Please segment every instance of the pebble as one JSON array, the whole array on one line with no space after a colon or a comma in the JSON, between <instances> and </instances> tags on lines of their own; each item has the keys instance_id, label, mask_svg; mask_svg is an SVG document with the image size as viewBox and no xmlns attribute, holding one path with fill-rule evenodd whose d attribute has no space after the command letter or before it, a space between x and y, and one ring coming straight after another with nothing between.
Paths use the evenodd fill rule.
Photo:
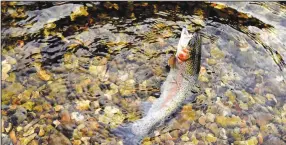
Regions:
<instances>
[{"instance_id":1,"label":"pebble","mask_svg":"<svg viewBox=\"0 0 286 145\"><path fill-rule=\"evenodd\" d=\"M93 130L97 130L99 126L98 122L96 121L90 121L88 124L89 128Z\"/></svg>"},{"instance_id":2,"label":"pebble","mask_svg":"<svg viewBox=\"0 0 286 145\"><path fill-rule=\"evenodd\" d=\"M26 137L34 133L34 128L31 127L31 128L22 135L25 137Z\"/></svg>"},{"instance_id":3,"label":"pebble","mask_svg":"<svg viewBox=\"0 0 286 145\"><path fill-rule=\"evenodd\" d=\"M76 101L77 106L76 107L77 109L82 111L87 110L90 108L90 101L88 100L82 100L80 101Z\"/></svg>"},{"instance_id":4,"label":"pebble","mask_svg":"<svg viewBox=\"0 0 286 145\"><path fill-rule=\"evenodd\" d=\"M226 134L226 130L224 128L220 128L219 133L219 137L225 140L228 138Z\"/></svg>"},{"instance_id":5,"label":"pebble","mask_svg":"<svg viewBox=\"0 0 286 145\"><path fill-rule=\"evenodd\" d=\"M95 109L99 108L100 107L99 102L100 101L93 101L92 103Z\"/></svg>"},{"instance_id":6,"label":"pebble","mask_svg":"<svg viewBox=\"0 0 286 145\"><path fill-rule=\"evenodd\" d=\"M63 133L58 132L51 134L49 137L49 139L48 144L55 145L72 145L72 144L69 139L62 134Z\"/></svg>"},{"instance_id":7,"label":"pebble","mask_svg":"<svg viewBox=\"0 0 286 145\"><path fill-rule=\"evenodd\" d=\"M81 140L75 140L71 143L74 145L81 145Z\"/></svg>"},{"instance_id":8,"label":"pebble","mask_svg":"<svg viewBox=\"0 0 286 145\"><path fill-rule=\"evenodd\" d=\"M263 137L261 133L259 133L257 137L258 138L258 142L259 144L263 144Z\"/></svg>"},{"instance_id":9,"label":"pebble","mask_svg":"<svg viewBox=\"0 0 286 145\"><path fill-rule=\"evenodd\" d=\"M56 112L58 112L63 109L63 106L61 105L56 105L54 108Z\"/></svg>"},{"instance_id":10,"label":"pebble","mask_svg":"<svg viewBox=\"0 0 286 145\"><path fill-rule=\"evenodd\" d=\"M29 144L30 145L39 145L39 144L38 140L34 140L36 139L32 140Z\"/></svg>"},{"instance_id":11,"label":"pebble","mask_svg":"<svg viewBox=\"0 0 286 145\"><path fill-rule=\"evenodd\" d=\"M61 124L60 121L56 120L54 120L53 123L55 125L55 129L56 128Z\"/></svg>"},{"instance_id":12,"label":"pebble","mask_svg":"<svg viewBox=\"0 0 286 145\"><path fill-rule=\"evenodd\" d=\"M6 133L7 132L8 134L8 131L9 133L12 128L12 124L9 122L7 122L8 124L9 125L4 127Z\"/></svg>"},{"instance_id":13,"label":"pebble","mask_svg":"<svg viewBox=\"0 0 286 145\"><path fill-rule=\"evenodd\" d=\"M199 123L204 126L206 123L206 116L201 116L198 120Z\"/></svg>"},{"instance_id":14,"label":"pebble","mask_svg":"<svg viewBox=\"0 0 286 145\"><path fill-rule=\"evenodd\" d=\"M45 135L45 131L42 126L41 128L40 126L40 130L38 134L40 137L41 137Z\"/></svg>"},{"instance_id":15,"label":"pebble","mask_svg":"<svg viewBox=\"0 0 286 145\"><path fill-rule=\"evenodd\" d=\"M2 145L13 145L12 142L12 141L8 135L3 133L1 135L1 141Z\"/></svg>"},{"instance_id":16,"label":"pebble","mask_svg":"<svg viewBox=\"0 0 286 145\"><path fill-rule=\"evenodd\" d=\"M11 120L13 125L15 126L19 124L24 121L27 117L27 110L25 108L21 107L17 107L16 112L10 117L10 121Z\"/></svg>"},{"instance_id":17,"label":"pebble","mask_svg":"<svg viewBox=\"0 0 286 145\"><path fill-rule=\"evenodd\" d=\"M79 122L84 120L84 116L82 115L78 112L72 112L71 116L71 120L72 119L76 121Z\"/></svg>"},{"instance_id":18,"label":"pebble","mask_svg":"<svg viewBox=\"0 0 286 145\"><path fill-rule=\"evenodd\" d=\"M17 140L16 135L14 130L10 131L9 135L11 140L12 140L13 144L17 144Z\"/></svg>"},{"instance_id":19,"label":"pebble","mask_svg":"<svg viewBox=\"0 0 286 145\"><path fill-rule=\"evenodd\" d=\"M218 135L219 131L219 129L216 123L208 123L207 125L206 123L206 128L210 129L215 135Z\"/></svg>"},{"instance_id":20,"label":"pebble","mask_svg":"<svg viewBox=\"0 0 286 145\"><path fill-rule=\"evenodd\" d=\"M210 65L215 65L217 63L216 59L208 58L207 59L207 63Z\"/></svg>"},{"instance_id":21,"label":"pebble","mask_svg":"<svg viewBox=\"0 0 286 145\"><path fill-rule=\"evenodd\" d=\"M272 115L268 113L258 112L254 114L254 115L256 122L259 126L263 126L267 124L268 124L269 121L273 119Z\"/></svg>"},{"instance_id":22,"label":"pebble","mask_svg":"<svg viewBox=\"0 0 286 145\"><path fill-rule=\"evenodd\" d=\"M214 122L215 121L215 117L216 117L214 114L210 113L206 113L207 121L210 122Z\"/></svg>"},{"instance_id":23,"label":"pebble","mask_svg":"<svg viewBox=\"0 0 286 145\"><path fill-rule=\"evenodd\" d=\"M23 130L23 127L22 126L18 126L16 129L17 132L19 132Z\"/></svg>"},{"instance_id":24,"label":"pebble","mask_svg":"<svg viewBox=\"0 0 286 145\"><path fill-rule=\"evenodd\" d=\"M223 50L222 52L219 48L215 47L213 48L211 48L210 53L212 57L216 59L220 59L224 57L225 56Z\"/></svg>"},{"instance_id":25,"label":"pebble","mask_svg":"<svg viewBox=\"0 0 286 145\"><path fill-rule=\"evenodd\" d=\"M212 143L217 141L217 140L216 136L215 138L213 134L207 134L206 139L207 141Z\"/></svg>"},{"instance_id":26,"label":"pebble","mask_svg":"<svg viewBox=\"0 0 286 145\"><path fill-rule=\"evenodd\" d=\"M33 120L28 124L24 127L24 130L25 132L29 130L33 125L37 123L40 119L35 119Z\"/></svg>"},{"instance_id":27,"label":"pebble","mask_svg":"<svg viewBox=\"0 0 286 145\"><path fill-rule=\"evenodd\" d=\"M71 122L71 117L68 111L67 110L63 110L60 115L61 117L61 123L67 124Z\"/></svg>"},{"instance_id":28,"label":"pebble","mask_svg":"<svg viewBox=\"0 0 286 145\"><path fill-rule=\"evenodd\" d=\"M20 138L21 145L26 145L34 139L37 135L38 134L34 133L26 137Z\"/></svg>"},{"instance_id":29,"label":"pebble","mask_svg":"<svg viewBox=\"0 0 286 145\"><path fill-rule=\"evenodd\" d=\"M268 135L270 136L265 137L265 141L266 140L263 145L286 145L286 143L284 141L277 137L272 135Z\"/></svg>"},{"instance_id":30,"label":"pebble","mask_svg":"<svg viewBox=\"0 0 286 145\"><path fill-rule=\"evenodd\" d=\"M223 116L217 116L216 118L216 122L220 125L224 127L229 126L238 126L240 124L241 120L238 116L227 117Z\"/></svg>"},{"instance_id":31,"label":"pebble","mask_svg":"<svg viewBox=\"0 0 286 145\"><path fill-rule=\"evenodd\" d=\"M90 137L82 137L81 140L85 145L90 145Z\"/></svg>"}]
</instances>

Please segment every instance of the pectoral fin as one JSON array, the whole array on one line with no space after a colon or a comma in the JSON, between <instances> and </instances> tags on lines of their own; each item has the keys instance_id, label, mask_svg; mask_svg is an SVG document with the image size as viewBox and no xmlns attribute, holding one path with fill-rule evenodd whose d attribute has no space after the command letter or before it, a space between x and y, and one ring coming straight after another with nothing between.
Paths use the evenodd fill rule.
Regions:
<instances>
[{"instance_id":1,"label":"pectoral fin","mask_svg":"<svg viewBox=\"0 0 286 145\"><path fill-rule=\"evenodd\" d=\"M168 64L172 69L175 68L176 63L176 59L175 55L174 55L170 56L170 58L168 60Z\"/></svg>"}]
</instances>

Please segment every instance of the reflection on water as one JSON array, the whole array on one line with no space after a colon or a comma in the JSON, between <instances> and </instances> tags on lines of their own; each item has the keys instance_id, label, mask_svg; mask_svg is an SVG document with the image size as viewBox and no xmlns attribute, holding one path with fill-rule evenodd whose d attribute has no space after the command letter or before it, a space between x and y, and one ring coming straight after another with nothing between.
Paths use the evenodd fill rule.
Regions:
<instances>
[{"instance_id":1,"label":"reflection on water","mask_svg":"<svg viewBox=\"0 0 286 145\"><path fill-rule=\"evenodd\" d=\"M160 93L159 89L169 70L167 63L169 56L175 52L182 26L187 25L189 30L201 29L203 36L202 64L199 79L199 85L201 90L197 95L196 101L185 105L176 113L170 121L153 132L151 136L144 139L142 144L267 144L285 144L286 138L286 107L285 103L286 85L286 70L285 66L286 52L286 4L275 2L224 2L214 3L192 2L61 2L1 2L2 68L2 137L5 141L20 142L24 144L84 144L122 144L122 140L110 133L111 129L123 123L132 122L140 118L142 114L139 108L140 103L147 100L152 101L159 97Z\"/></svg>"}]
</instances>

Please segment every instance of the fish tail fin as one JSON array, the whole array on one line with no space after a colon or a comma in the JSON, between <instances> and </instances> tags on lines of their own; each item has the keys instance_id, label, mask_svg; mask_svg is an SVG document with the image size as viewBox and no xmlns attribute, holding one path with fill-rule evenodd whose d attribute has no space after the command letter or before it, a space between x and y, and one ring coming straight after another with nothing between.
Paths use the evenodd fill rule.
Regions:
<instances>
[{"instance_id":1,"label":"fish tail fin","mask_svg":"<svg viewBox=\"0 0 286 145\"><path fill-rule=\"evenodd\" d=\"M142 139L142 137L137 135L133 133L131 129L132 125L133 124L124 124L112 130L111 132L117 136L122 138L123 142L124 145L139 145Z\"/></svg>"}]
</instances>

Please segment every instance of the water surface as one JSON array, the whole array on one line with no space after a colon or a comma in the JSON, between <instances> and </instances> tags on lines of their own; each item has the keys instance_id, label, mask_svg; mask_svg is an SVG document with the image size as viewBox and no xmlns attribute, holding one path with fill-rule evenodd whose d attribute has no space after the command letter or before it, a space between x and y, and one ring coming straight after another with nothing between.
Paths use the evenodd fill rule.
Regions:
<instances>
[{"instance_id":1,"label":"water surface","mask_svg":"<svg viewBox=\"0 0 286 145\"><path fill-rule=\"evenodd\" d=\"M2 104L2 126L8 129L1 132L7 135L9 131L11 139L26 144L95 144L122 144L122 140L110 133L110 129L124 123L132 122L142 117L142 113L139 106L142 101L152 101L160 96L160 87L169 71L167 61L170 56L175 53L181 30L183 26L187 26L190 31L200 30L203 36L201 68L198 84L201 90L197 95L197 99L184 105L168 122L154 131L151 136L144 139L142 144L263 144L285 144L286 138L286 71L285 67L286 51L286 7L284 3L274 2L220 2L216 3L202 2L1 2L2 12L1 17ZM28 113L16 114L18 109L23 107ZM13 123L12 116L23 118ZM11 132L16 134L11 137Z\"/></svg>"}]
</instances>

